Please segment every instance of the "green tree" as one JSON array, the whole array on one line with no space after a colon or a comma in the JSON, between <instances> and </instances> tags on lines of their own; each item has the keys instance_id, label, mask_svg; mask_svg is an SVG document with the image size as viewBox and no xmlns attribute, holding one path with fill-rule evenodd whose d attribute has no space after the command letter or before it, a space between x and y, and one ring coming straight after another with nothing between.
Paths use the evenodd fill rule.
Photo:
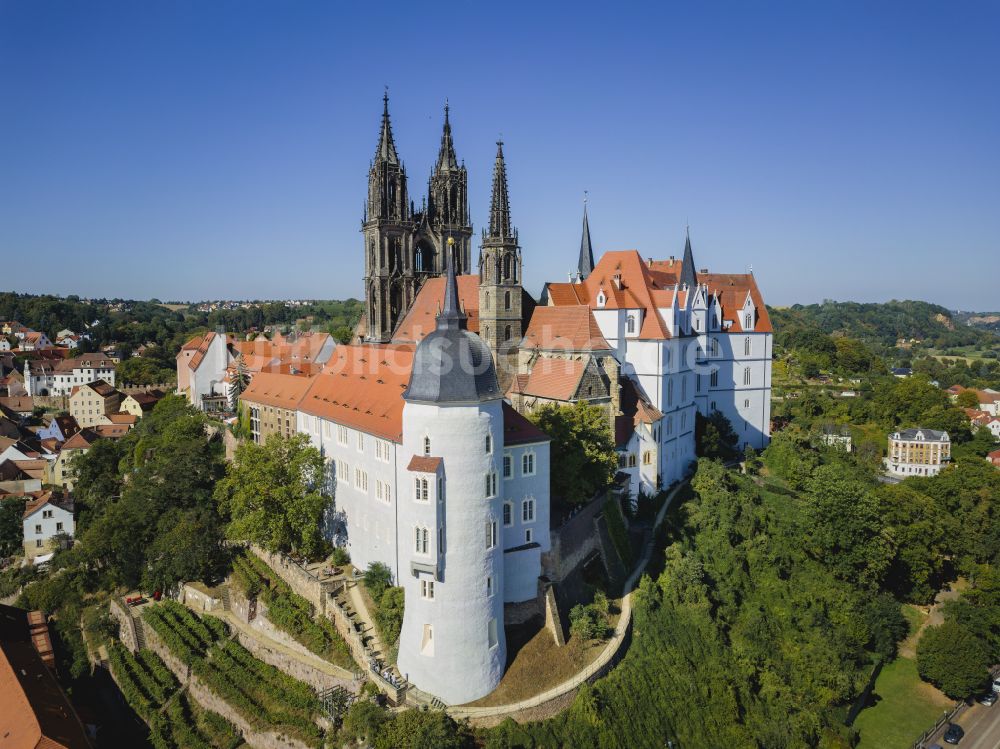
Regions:
<instances>
[{"instance_id":1,"label":"green tree","mask_svg":"<svg viewBox=\"0 0 1000 749\"><path fill-rule=\"evenodd\" d=\"M566 504L583 504L609 485L617 468L617 457L605 410L579 401L574 406L544 405L531 414L531 418L542 431L552 438L551 453L553 457L551 469L551 486L553 495Z\"/></svg>"},{"instance_id":2,"label":"green tree","mask_svg":"<svg viewBox=\"0 0 1000 749\"><path fill-rule=\"evenodd\" d=\"M340 735L345 739L354 742L363 742L367 745L373 744L388 719L388 715L384 709L370 700L365 699L354 702L348 709L344 717Z\"/></svg>"},{"instance_id":3,"label":"green tree","mask_svg":"<svg viewBox=\"0 0 1000 749\"><path fill-rule=\"evenodd\" d=\"M231 410L236 411L239 404L239 399L242 394L250 384L250 375L242 354L237 356L235 370L232 376L228 391L229 405Z\"/></svg>"},{"instance_id":4,"label":"green tree","mask_svg":"<svg viewBox=\"0 0 1000 749\"><path fill-rule=\"evenodd\" d=\"M330 501L321 491L325 469L323 457L317 449L311 446L306 435L297 434L287 438L272 434L262 446L248 441L237 448L234 461L229 465L226 475L216 486L215 495L223 514L231 518L226 533L230 538L252 541L273 552L297 552L314 559L325 548L321 532L322 519Z\"/></svg>"},{"instance_id":5,"label":"green tree","mask_svg":"<svg viewBox=\"0 0 1000 749\"><path fill-rule=\"evenodd\" d=\"M12 496L0 498L0 557L18 555L22 553L23 525L22 518L25 506L25 501L23 497Z\"/></svg>"},{"instance_id":6,"label":"green tree","mask_svg":"<svg viewBox=\"0 0 1000 749\"><path fill-rule=\"evenodd\" d=\"M955 402L958 407L974 409L978 410L980 406L978 395L974 390L967 389L960 392L957 397Z\"/></svg>"},{"instance_id":7,"label":"green tree","mask_svg":"<svg viewBox=\"0 0 1000 749\"><path fill-rule=\"evenodd\" d=\"M410 709L397 714L389 721L383 727L374 743L375 749L461 749L470 745L471 738L467 731L444 712L435 710L420 710Z\"/></svg>"},{"instance_id":8,"label":"green tree","mask_svg":"<svg viewBox=\"0 0 1000 749\"><path fill-rule=\"evenodd\" d=\"M714 410L708 417L702 416L700 412L696 412L696 427L695 431L696 451L697 457L719 458L728 459L735 456L738 438L728 418L718 410Z\"/></svg>"},{"instance_id":9,"label":"green tree","mask_svg":"<svg viewBox=\"0 0 1000 749\"><path fill-rule=\"evenodd\" d=\"M964 699L983 686L988 676L988 668L991 662L989 647L981 638L977 637L956 621L947 620L940 626L925 629L917 645L917 660L918 670L922 678L936 685L946 694L955 699Z\"/></svg>"},{"instance_id":10,"label":"green tree","mask_svg":"<svg viewBox=\"0 0 1000 749\"><path fill-rule=\"evenodd\" d=\"M388 565L382 562L372 562L364 573L364 581L365 585L373 599L377 601L382 598L383 593L393 584L392 573Z\"/></svg>"}]
</instances>

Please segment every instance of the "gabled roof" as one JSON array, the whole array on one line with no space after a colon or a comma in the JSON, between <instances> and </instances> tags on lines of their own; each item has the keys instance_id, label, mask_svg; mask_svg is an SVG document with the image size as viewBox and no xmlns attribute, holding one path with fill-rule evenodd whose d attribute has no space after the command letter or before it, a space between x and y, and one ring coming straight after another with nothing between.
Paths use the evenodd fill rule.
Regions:
<instances>
[{"instance_id":1,"label":"gabled roof","mask_svg":"<svg viewBox=\"0 0 1000 749\"><path fill-rule=\"evenodd\" d=\"M521 348L557 351L610 351L611 347L603 336L590 308L586 306L577 305L563 307L543 306L535 309L521 344Z\"/></svg>"},{"instance_id":2,"label":"gabled roof","mask_svg":"<svg viewBox=\"0 0 1000 749\"><path fill-rule=\"evenodd\" d=\"M108 414L107 417L112 424L119 424L123 425L134 426L138 419L136 415L129 413Z\"/></svg>"},{"instance_id":3,"label":"gabled roof","mask_svg":"<svg viewBox=\"0 0 1000 749\"><path fill-rule=\"evenodd\" d=\"M664 416L650 401L638 383L630 377L621 377L620 384L620 401L622 414L615 417L615 440L617 448L626 446L637 429L642 424L654 424Z\"/></svg>"},{"instance_id":4,"label":"gabled roof","mask_svg":"<svg viewBox=\"0 0 1000 749\"><path fill-rule=\"evenodd\" d=\"M0 397L0 406L10 410L18 414L31 413L34 407L34 401L32 396L11 396L9 397Z\"/></svg>"},{"instance_id":5,"label":"gabled roof","mask_svg":"<svg viewBox=\"0 0 1000 749\"><path fill-rule=\"evenodd\" d=\"M393 343L417 343L430 333L436 329L436 318L444 303L445 289L445 277L437 277L426 280L420 289L413 304L393 334ZM457 275L456 279L459 304L466 314L468 331L479 332L479 275Z\"/></svg>"},{"instance_id":6,"label":"gabled roof","mask_svg":"<svg viewBox=\"0 0 1000 749\"><path fill-rule=\"evenodd\" d=\"M505 401L502 406L504 422L504 446L510 446L551 441L550 437Z\"/></svg>"},{"instance_id":7,"label":"gabled roof","mask_svg":"<svg viewBox=\"0 0 1000 749\"><path fill-rule=\"evenodd\" d=\"M73 389L74 394L80 389L87 388L103 398L107 398L112 397L117 394L122 395L115 387L103 380L97 380Z\"/></svg>"},{"instance_id":8,"label":"gabled roof","mask_svg":"<svg viewBox=\"0 0 1000 749\"><path fill-rule=\"evenodd\" d=\"M100 439L100 435L91 429L84 428L66 440L62 446L61 450L89 449L93 443Z\"/></svg>"},{"instance_id":9,"label":"gabled roof","mask_svg":"<svg viewBox=\"0 0 1000 749\"><path fill-rule=\"evenodd\" d=\"M27 519L33 514L45 506L50 505L57 507L71 513L73 512L74 506L71 498L57 495L50 491L46 491L41 493L36 493L35 498L26 503L25 509L23 515L23 519Z\"/></svg>"},{"instance_id":10,"label":"gabled roof","mask_svg":"<svg viewBox=\"0 0 1000 749\"><path fill-rule=\"evenodd\" d=\"M113 424L102 424L98 425L93 428L99 437L113 439L117 439L125 436L131 427L125 424Z\"/></svg>"},{"instance_id":11,"label":"gabled roof","mask_svg":"<svg viewBox=\"0 0 1000 749\"><path fill-rule=\"evenodd\" d=\"M436 473L443 461L441 457L422 456L414 455L411 459L407 467L407 471L423 473Z\"/></svg>"},{"instance_id":12,"label":"gabled roof","mask_svg":"<svg viewBox=\"0 0 1000 749\"><path fill-rule=\"evenodd\" d=\"M532 370L524 380L515 379L512 389L527 395L554 400L569 401L573 399L579 387L580 382L587 367L587 361L544 357L537 360Z\"/></svg>"}]
</instances>

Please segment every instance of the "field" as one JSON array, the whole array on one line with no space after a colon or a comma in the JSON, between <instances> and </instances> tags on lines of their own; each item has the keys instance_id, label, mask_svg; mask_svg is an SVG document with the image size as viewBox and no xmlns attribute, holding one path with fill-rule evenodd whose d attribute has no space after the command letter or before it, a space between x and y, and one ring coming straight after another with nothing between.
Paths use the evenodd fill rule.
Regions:
<instances>
[{"instance_id":1,"label":"field","mask_svg":"<svg viewBox=\"0 0 1000 749\"><path fill-rule=\"evenodd\" d=\"M857 749L909 749L914 741L927 729L951 706L952 702L931 686L919 679L915 659L900 657L883 668L876 682L873 692L874 706L861 711L854 724L862 737Z\"/></svg>"}]
</instances>

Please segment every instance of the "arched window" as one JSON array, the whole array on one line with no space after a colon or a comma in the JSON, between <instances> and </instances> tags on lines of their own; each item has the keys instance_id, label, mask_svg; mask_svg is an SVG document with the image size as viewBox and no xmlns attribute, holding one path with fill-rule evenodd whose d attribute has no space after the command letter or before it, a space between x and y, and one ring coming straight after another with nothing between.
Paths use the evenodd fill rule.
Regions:
<instances>
[{"instance_id":1,"label":"arched window","mask_svg":"<svg viewBox=\"0 0 1000 749\"><path fill-rule=\"evenodd\" d=\"M504 296L504 308L508 311L511 307L511 295L510 291L505 291Z\"/></svg>"},{"instance_id":2,"label":"arched window","mask_svg":"<svg viewBox=\"0 0 1000 749\"><path fill-rule=\"evenodd\" d=\"M743 381L744 385L751 385L751 371L750 367L745 367L744 372Z\"/></svg>"},{"instance_id":3,"label":"arched window","mask_svg":"<svg viewBox=\"0 0 1000 749\"><path fill-rule=\"evenodd\" d=\"M667 383L667 405L672 407L673 403L673 399L674 383L673 379L669 379Z\"/></svg>"},{"instance_id":4,"label":"arched window","mask_svg":"<svg viewBox=\"0 0 1000 749\"><path fill-rule=\"evenodd\" d=\"M636 467L636 458L635 454L631 453L628 456L628 467Z\"/></svg>"},{"instance_id":5,"label":"arched window","mask_svg":"<svg viewBox=\"0 0 1000 749\"><path fill-rule=\"evenodd\" d=\"M753 326L753 320L752 313L747 313L745 316L745 322L744 329L751 329Z\"/></svg>"},{"instance_id":6,"label":"arched window","mask_svg":"<svg viewBox=\"0 0 1000 749\"><path fill-rule=\"evenodd\" d=\"M430 456L431 452L431 441L429 436L425 436L423 445L424 451L424 456Z\"/></svg>"},{"instance_id":7,"label":"arched window","mask_svg":"<svg viewBox=\"0 0 1000 749\"><path fill-rule=\"evenodd\" d=\"M647 466L652 464L652 451L647 450L643 454L643 465L647 465Z\"/></svg>"},{"instance_id":8,"label":"arched window","mask_svg":"<svg viewBox=\"0 0 1000 749\"><path fill-rule=\"evenodd\" d=\"M493 450L492 447L492 435L487 434L485 438L485 449L487 454L491 454Z\"/></svg>"},{"instance_id":9,"label":"arched window","mask_svg":"<svg viewBox=\"0 0 1000 749\"><path fill-rule=\"evenodd\" d=\"M485 292L485 309L487 309L488 310L490 306L491 296L489 291Z\"/></svg>"},{"instance_id":10,"label":"arched window","mask_svg":"<svg viewBox=\"0 0 1000 749\"><path fill-rule=\"evenodd\" d=\"M511 326L507 325L509 326L505 326L504 341L510 340L511 336Z\"/></svg>"},{"instance_id":11,"label":"arched window","mask_svg":"<svg viewBox=\"0 0 1000 749\"><path fill-rule=\"evenodd\" d=\"M752 343L750 337L746 337L744 341L744 353L746 356L750 356L752 351Z\"/></svg>"},{"instance_id":12,"label":"arched window","mask_svg":"<svg viewBox=\"0 0 1000 749\"><path fill-rule=\"evenodd\" d=\"M635 334L635 318L632 314L627 317L627 333L631 334Z\"/></svg>"}]
</instances>

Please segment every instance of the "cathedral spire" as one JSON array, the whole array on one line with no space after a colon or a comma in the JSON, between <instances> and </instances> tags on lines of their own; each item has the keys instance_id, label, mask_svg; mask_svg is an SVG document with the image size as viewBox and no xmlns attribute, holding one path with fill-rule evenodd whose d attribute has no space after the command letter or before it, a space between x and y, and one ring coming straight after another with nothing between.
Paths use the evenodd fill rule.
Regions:
<instances>
[{"instance_id":1,"label":"cathedral spire","mask_svg":"<svg viewBox=\"0 0 1000 749\"><path fill-rule=\"evenodd\" d=\"M380 137L375 156L375 161L384 161L398 166L399 162L392 134L388 106L388 89L386 88L383 98L384 105L380 133Z\"/></svg>"},{"instance_id":2,"label":"cathedral spire","mask_svg":"<svg viewBox=\"0 0 1000 749\"><path fill-rule=\"evenodd\" d=\"M587 199L585 193L582 236L578 264L578 276L580 280L586 279L594 269L594 257L592 248L587 209Z\"/></svg>"},{"instance_id":3,"label":"cathedral spire","mask_svg":"<svg viewBox=\"0 0 1000 749\"><path fill-rule=\"evenodd\" d=\"M488 236L496 238L508 237L512 236L507 179L504 157L502 148L503 144L502 140L498 140L497 145L498 147L494 170Z\"/></svg>"},{"instance_id":4,"label":"cathedral spire","mask_svg":"<svg viewBox=\"0 0 1000 749\"><path fill-rule=\"evenodd\" d=\"M697 278L691 245L689 227L686 233L686 240L679 282L683 285L687 285L689 289L694 289L697 284Z\"/></svg>"},{"instance_id":5,"label":"cathedral spire","mask_svg":"<svg viewBox=\"0 0 1000 749\"><path fill-rule=\"evenodd\" d=\"M460 307L459 302L453 255L454 240L449 237L446 247L446 262L447 266L443 305L442 309L437 318L437 329L465 328L467 323L467 317Z\"/></svg>"},{"instance_id":6,"label":"cathedral spire","mask_svg":"<svg viewBox=\"0 0 1000 749\"><path fill-rule=\"evenodd\" d=\"M447 99L444 110L445 115L440 149L436 168L438 171L458 169L458 163L452 139L452 134L449 117L449 105Z\"/></svg>"}]
</instances>

